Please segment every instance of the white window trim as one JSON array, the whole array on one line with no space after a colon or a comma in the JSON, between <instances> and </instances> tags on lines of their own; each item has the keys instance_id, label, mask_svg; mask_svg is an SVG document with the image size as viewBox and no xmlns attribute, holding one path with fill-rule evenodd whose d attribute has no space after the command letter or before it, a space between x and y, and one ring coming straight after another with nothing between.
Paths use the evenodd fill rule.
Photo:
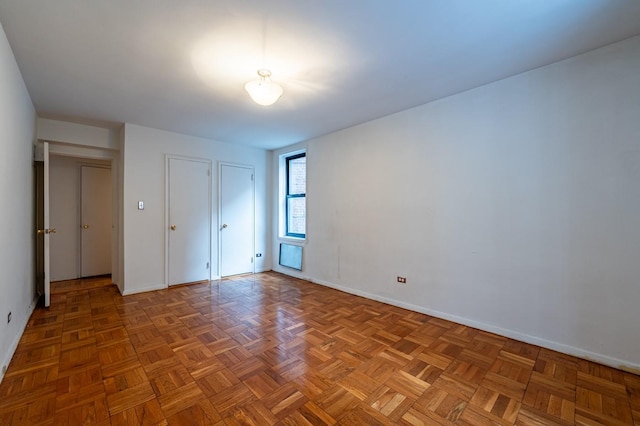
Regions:
<instances>
[{"instance_id":1,"label":"white window trim","mask_svg":"<svg viewBox=\"0 0 640 426\"><path fill-rule=\"evenodd\" d=\"M307 237L307 230L305 230L305 237L294 237L285 235L286 223L286 175L286 158L300 154L307 154L307 149L305 148L287 152L280 155L278 164L279 176L278 207L278 239L284 241L296 242L298 243L306 241Z\"/></svg>"}]
</instances>

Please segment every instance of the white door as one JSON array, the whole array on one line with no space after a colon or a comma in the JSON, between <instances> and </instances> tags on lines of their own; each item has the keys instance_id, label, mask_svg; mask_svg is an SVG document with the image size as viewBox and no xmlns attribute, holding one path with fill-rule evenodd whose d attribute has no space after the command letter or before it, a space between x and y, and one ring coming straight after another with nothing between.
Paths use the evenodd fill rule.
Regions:
<instances>
[{"instance_id":1,"label":"white door","mask_svg":"<svg viewBox=\"0 0 640 426\"><path fill-rule=\"evenodd\" d=\"M44 191L43 204L44 226L43 230L38 230L38 234L42 234L44 238L44 293L45 299L44 304L45 308L50 306L50 234L56 232L55 229L50 229L49 206L49 146L48 142L43 142L44 178L44 182L43 187Z\"/></svg>"},{"instance_id":2,"label":"white door","mask_svg":"<svg viewBox=\"0 0 640 426\"><path fill-rule=\"evenodd\" d=\"M168 260L168 284L173 285L206 280L210 280L211 239L210 163L206 161L175 158L169 157L167 163L168 192L167 196L168 212L167 234Z\"/></svg>"},{"instance_id":3,"label":"white door","mask_svg":"<svg viewBox=\"0 0 640 426\"><path fill-rule=\"evenodd\" d=\"M254 216L255 218L253 168L244 166L221 164L220 169L220 221L219 225L220 257L220 272L222 277L246 273L254 272L253 254L254 250Z\"/></svg>"},{"instance_id":4,"label":"white door","mask_svg":"<svg viewBox=\"0 0 640 426\"><path fill-rule=\"evenodd\" d=\"M112 192L111 169L89 166L81 166L81 277L86 277L111 274L112 201Z\"/></svg>"}]
</instances>

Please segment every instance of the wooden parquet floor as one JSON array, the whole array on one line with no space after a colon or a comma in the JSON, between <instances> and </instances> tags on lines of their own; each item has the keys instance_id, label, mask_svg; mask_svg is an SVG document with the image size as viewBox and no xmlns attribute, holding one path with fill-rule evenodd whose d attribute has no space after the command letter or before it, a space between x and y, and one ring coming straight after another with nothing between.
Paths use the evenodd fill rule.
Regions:
<instances>
[{"instance_id":1,"label":"wooden parquet floor","mask_svg":"<svg viewBox=\"0 0 640 426\"><path fill-rule=\"evenodd\" d=\"M53 293L51 308L35 310L0 387L0 425L166 425L391 425L549 425L623 425L640 424L640 377L625 372L443 320L376 302L271 272L122 297L109 281L81 283Z\"/></svg>"}]
</instances>

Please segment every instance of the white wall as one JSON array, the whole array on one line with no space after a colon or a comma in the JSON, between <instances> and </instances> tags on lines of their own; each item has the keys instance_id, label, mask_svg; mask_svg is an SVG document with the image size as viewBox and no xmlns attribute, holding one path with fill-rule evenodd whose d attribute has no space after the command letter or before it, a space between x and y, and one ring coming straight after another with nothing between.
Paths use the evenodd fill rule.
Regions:
<instances>
[{"instance_id":1,"label":"white wall","mask_svg":"<svg viewBox=\"0 0 640 426\"><path fill-rule=\"evenodd\" d=\"M624 368L640 368L640 36L583 55L355 127L308 141L308 238L305 244L305 270L297 276L391 303ZM407 285L396 284L396 276L407 276ZM279 267L275 258L274 269L291 274L292 270ZM274 194L278 171L274 167ZM278 253L276 237L272 252Z\"/></svg>"},{"instance_id":2,"label":"white wall","mask_svg":"<svg viewBox=\"0 0 640 426\"><path fill-rule=\"evenodd\" d=\"M0 138L2 150L0 157L0 171L2 175L0 182L0 223L5 225L0 245L0 339L0 378L2 377L21 336L34 306L35 290L34 257L35 235L34 229L33 172L33 144L35 136L35 110L2 27L0 26ZM7 314L12 311L12 322L7 325Z\"/></svg>"},{"instance_id":3,"label":"white wall","mask_svg":"<svg viewBox=\"0 0 640 426\"><path fill-rule=\"evenodd\" d=\"M267 191L270 186L270 153L263 150L178 134L125 123L124 136L124 172L123 176L124 190L123 206L124 270L124 294L166 288L165 273L165 160L166 154L210 159L213 165L212 176L212 199L213 203L212 234L212 274L214 278L220 276L217 270L218 248L218 223L217 219L218 191L218 161L252 165L255 169L256 219L256 253L263 253L263 257L254 259L256 271L271 270L270 246L271 238L270 206ZM145 210L137 210L138 200L145 201Z\"/></svg>"},{"instance_id":4,"label":"white wall","mask_svg":"<svg viewBox=\"0 0 640 426\"><path fill-rule=\"evenodd\" d=\"M78 145L117 151L120 147L119 138L120 128L107 128L44 118L37 118L37 124L38 138L52 142L60 142L64 144Z\"/></svg>"},{"instance_id":5,"label":"white wall","mask_svg":"<svg viewBox=\"0 0 640 426\"><path fill-rule=\"evenodd\" d=\"M52 155L50 159L50 224L58 231L50 237L51 281L74 279L80 277L80 263L81 249L80 245L81 231L80 205L81 165L89 165L110 166L110 162L106 161L78 159L80 158Z\"/></svg>"}]
</instances>

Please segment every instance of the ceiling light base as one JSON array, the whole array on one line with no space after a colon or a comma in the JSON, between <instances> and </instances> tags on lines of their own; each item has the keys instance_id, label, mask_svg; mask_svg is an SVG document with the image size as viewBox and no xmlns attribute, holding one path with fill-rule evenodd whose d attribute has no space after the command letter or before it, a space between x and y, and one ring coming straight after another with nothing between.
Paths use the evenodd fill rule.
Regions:
<instances>
[{"instance_id":1,"label":"ceiling light base","mask_svg":"<svg viewBox=\"0 0 640 426\"><path fill-rule=\"evenodd\" d=\"M262 106L269 106L274 104L280 97L283 93L283 88L279 85L271 81L271 72L266 69L261 69L256 72L260 78L249 82L245 85L245 89L253 100L253 101Z\"/></svg>"}]
</instances>

